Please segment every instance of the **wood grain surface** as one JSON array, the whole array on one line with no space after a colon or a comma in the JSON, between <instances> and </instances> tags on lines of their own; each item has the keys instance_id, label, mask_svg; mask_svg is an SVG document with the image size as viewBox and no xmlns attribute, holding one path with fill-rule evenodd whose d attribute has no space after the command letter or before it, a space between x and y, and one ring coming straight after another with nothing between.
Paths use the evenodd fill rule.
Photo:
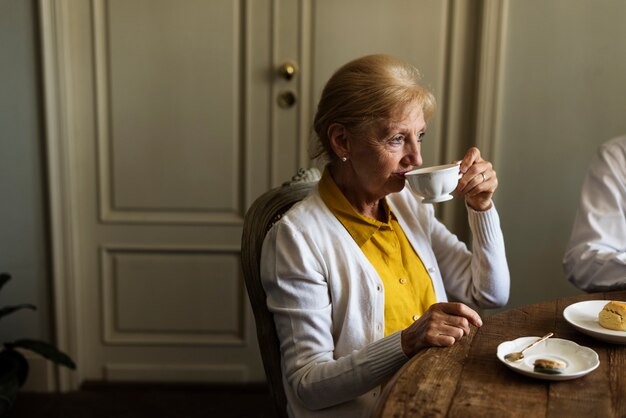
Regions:
<instances>
[{"instance_id":1,"label":"wood grain surface","mask_svg":"<svg viewBox=\"0 0 626 418\"><path fill-rule=\"evenodd\" d=\"M426 349L415 356L401 368L385 386L373 415L377 418L428 417L589 417L626 418L626 345L607 343L581 333L571 326L563 317L563 310L572 303L587 300L626 300L626 291L573 296L514 309L485 318L483 326L451 347ZM515 373L496 358L497 346L503 342L525 336L541 336L553 331L555 337L570 340L595 350L600 358L600 367L581 378L563 381L540 380Z\"/></svg>"}]
</instances>

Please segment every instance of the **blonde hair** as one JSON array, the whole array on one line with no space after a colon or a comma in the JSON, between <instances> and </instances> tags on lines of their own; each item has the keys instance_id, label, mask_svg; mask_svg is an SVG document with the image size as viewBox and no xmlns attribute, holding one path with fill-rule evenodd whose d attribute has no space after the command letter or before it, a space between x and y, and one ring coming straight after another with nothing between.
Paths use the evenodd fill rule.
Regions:
<instances>
[{"instance_id":1,"label":"blonde hair","mask_svg":"<svg viewBox=\"0 0 626 418\"><path fill-rule=\"evenodd\" d=\"M435 100L432 94L420 84L421 75L415 67L389 55L369 55L354 60L344 65L333 74L323 89L314 120L313 128L318 140L312 143L311 159L321 158L329 162L338 158L332 150L327 133L331 124L336 123L342 124L347 130L356 134L362 133L375 122L387 119L398 109L412 104L421 106L425 119L429 119L435 111Z\"/></svg>"}]
</instances>

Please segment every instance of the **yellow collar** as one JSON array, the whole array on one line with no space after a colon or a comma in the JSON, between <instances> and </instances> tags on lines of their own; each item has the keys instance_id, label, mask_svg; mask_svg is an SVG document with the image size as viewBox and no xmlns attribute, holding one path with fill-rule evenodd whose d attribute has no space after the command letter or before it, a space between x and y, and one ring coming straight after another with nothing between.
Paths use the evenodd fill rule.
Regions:
<instances>
[{"instance_id":1,"label":"yellow collar","mask_svg":"<svg viewBox=\"0 0 626 418\"><path fill-rule=\"evenodd\" d=\"M324 171L318 187L321 198L327 206L347 230L360 247L365 243L380 229L392 229L391 222L395 217L384 197L382 200L383 207L386 215L387 222L382 222L365 216L356 211L343 194L335 182L327 168Z\"/></svg>"}]
</instances>

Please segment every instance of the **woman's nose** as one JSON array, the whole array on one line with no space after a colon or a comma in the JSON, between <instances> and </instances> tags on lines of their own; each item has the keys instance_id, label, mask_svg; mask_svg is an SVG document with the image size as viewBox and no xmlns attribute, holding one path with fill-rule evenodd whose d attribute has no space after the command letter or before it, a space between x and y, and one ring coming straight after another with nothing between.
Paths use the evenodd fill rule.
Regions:
<instances>
[{"instance_id":1,"label":"woman's nose","mask_svg":"<svg viewBox=\"0 0 626 418\"><path fill-rule=\"evenodd\" d=\"M417 141L415 144L412 144L407 147L407 153L405 157L407 161L410 165L417 166L421 166L423 161L422 160L420 145Z\"/></svg>"}]
</instances>

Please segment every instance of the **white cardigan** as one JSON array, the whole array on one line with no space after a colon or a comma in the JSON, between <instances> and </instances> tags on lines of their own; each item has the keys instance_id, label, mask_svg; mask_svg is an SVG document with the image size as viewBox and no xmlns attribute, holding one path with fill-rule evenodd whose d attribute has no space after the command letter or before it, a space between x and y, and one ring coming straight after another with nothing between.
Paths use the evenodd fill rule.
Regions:
<instances>
[{"instance_id":1,"label":"white cardigan","mask_svg":"<svg viewBox=\"0 0 626 418\"><path fill-rule=\"evenodd\" d=\"M401 348L400 331L384 338L384 287L379 275L350 235L323 202L316 187L309 196L292 208L267 234L262 251L261 275L269 309L273 313L281 348L285 388L290 417L368 417L380 393L379 386L408 360ZM473 254L435 218L432 205L423 204L405 187L403 191L386 197L408 239L423 262L432 280L437 301L448 301L448 295L473 307L498 307L507 303L509 292L509 276L503 238L495 208L480 213L468 208L468 217L473 236Z\"/></svg>"}]
</instances>

